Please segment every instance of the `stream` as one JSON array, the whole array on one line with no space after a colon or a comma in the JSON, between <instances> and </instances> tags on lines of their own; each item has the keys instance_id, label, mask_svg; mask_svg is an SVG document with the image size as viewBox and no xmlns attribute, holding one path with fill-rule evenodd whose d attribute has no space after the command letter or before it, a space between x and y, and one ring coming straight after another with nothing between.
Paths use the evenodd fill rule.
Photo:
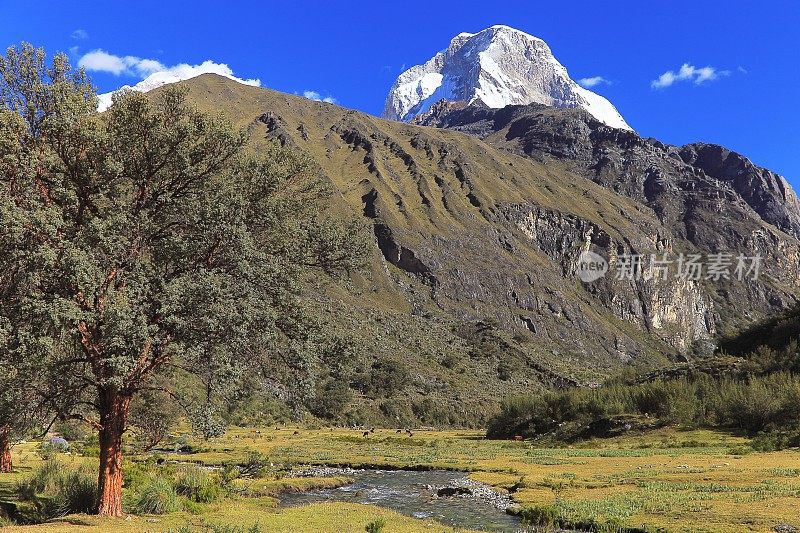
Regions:
<instances>
[{"instance_id":1,"label":"stream","mask_svg":"<svg viewBox=\"0 0 800 533\"><path fill-rule=\"evenodd\" d=\"M493 492L485 486L467 479L466 473L440 470L424 471L396 470L311 469L296 475L345 475L354 479L354 483L343 487L280 495L280 506L289 507L328 501L334 501L378 505L416 518L433 520L457 528L476 529L485 531L514 532L521 530L520 519L505 513L505 509L510 503L509 497ZM466 487L473 494L438 496L437 491L446 488Z\"/></svg>"}]
</instances>

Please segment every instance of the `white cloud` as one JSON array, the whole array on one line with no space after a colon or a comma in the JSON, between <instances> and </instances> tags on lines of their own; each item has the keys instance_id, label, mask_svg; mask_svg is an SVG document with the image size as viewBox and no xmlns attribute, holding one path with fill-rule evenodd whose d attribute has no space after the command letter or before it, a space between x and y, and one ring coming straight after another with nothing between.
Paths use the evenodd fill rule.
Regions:
<instances>
[{"instance_id":1,"label":"white cloud","mask_svg":"<svg viewBox=\"0 0 800 533\"><path fill-rule=\"evenodd\" d=\"M71 38L77 40L83 40L88 39L89 35L87 31L83 29L75 29L71 34Z\"/></svg>"},{"instance_id":2,"label":"white cloud","mask_svg":"<svg viewBox=\"0 0 800 533\"><path fill-rule=\"evenodd\" d=\"M586 88L591 88L600 85L612 85L611 81L608 80L601 76L596 76L592 77L584 78L578 80L578 83L582 86Z\"/></svg>"},{"instance_id":3,"label":"white cloud","mask_svg":"<svg viewBox=\"0 0 800 533\"><path fill-rule=\"evenodd\" d=\"M714 67L709 66L698 68L685 62L677 72L671 70L663 73L655 80L651 81L651 87L656 89L665 88L670 86L677 82L684 81L692 81L696 86L705 82L715 80L722 76L727 76L731 72L727 70L719 70Z\"/></svg>"},{"instance_id":4,"label":"white cloud","mask_svg":"<svg viewBox=\"0 0 800 533\"><path fill-rule=\"evenodd\" d=\"M153 59L144 59L133 56L116 56L99 49L88 53L81 57L78 64L88 71L107 72L116 75L139 77L141 81L132 86L126 85L120 88L143 92L149 91L166 84L182 81L208 73L220 75L246 85L257 86L261 84L260 79L244 79L236 77L233 72L227 64L207 60L198 65L180 64L168 67ZM103 111L111 105L113 92L98 95L99 101L98 110Z\"/></svg>"},{"instance_id":5,"label":"white cloud","mask_svg":"<svg viewBox=\"0 0 800 533\"><path fill-rule=\"evenodd\" d=\"M133 76L145 77L152 73L162 71L168 68L156 60L148 59L142 59L135 56L119 56L108 53L102 49L98 49L87 53L80 58L78 65L84 68L88 71L103 72L107 72L118 76L123 74Z\"/></svg>"},{"instance_id":6,"label":"white cloud","mask_svg":"<svg viewBox=\"0 0 800 533\"><path fill-rule=\"evenodd\" d=\"M307 90L302 93L304 97L312 100L324 102L334 104L338 101L335 98L329 95L323 98L317 91Z\"/></svg>"}]
</instances>

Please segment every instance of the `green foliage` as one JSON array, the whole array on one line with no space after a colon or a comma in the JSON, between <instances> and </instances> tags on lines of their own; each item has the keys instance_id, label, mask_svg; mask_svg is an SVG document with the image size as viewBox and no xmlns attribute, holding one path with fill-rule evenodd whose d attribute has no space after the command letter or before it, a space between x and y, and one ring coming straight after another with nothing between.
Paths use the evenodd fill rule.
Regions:
<instances>
[{"instance_id":1,"label":"green foliage","mask_svg":"<svg viewBox=\"0 0 800 533\"><path fill-rule=\"evenodd\" d=\"M206 509L203 505L192 500L184 499L181 503L183 509L190 514L195 515L199 515L205 513Z\"/></svg>"},{"instance_id":2,"label":"green foliage","mask_svg":"<svg viewBox=\"0 0 800 533\"><path fill-rule=\"evenodd\" d=\"M385 528L386 524L386 520L382 517L371 521L366 525L365 530L368 533L379 533Z\"/></svg>"},{"instance_id":3,"label":"green foliage","mask_svg":"<svg viewBox=\"0 0 800 533\"><path fill-rule=\"evenodd\" d=\"M388 396L394 395L407 386L409 379L409 373L407 367L399 361L387 360L373 362L369 374L369 381L368 390L374 395L378 394Z\"/></svg>"},{"instance_id":4,"label":"green foliage","mask_svg":"<svg viewBox=\"0 0 800 533\"><path fill-rule=\"evenodd\" d=\"M560 513L557 507L553 505L537 505L535 506L528 506L524 507L520 510L519 515L524 524L533 526L550 528L559 524L560 518Z\"/></svg>"},{"instance_id":5,"label":"green foliage","mask_svg":"<svg viewBox=\"0 0 800 533\"><path fill-rule=\"evenodd\" d=\"M177 493L172 483L167 479L160 477L154 477L139 489L138 498L136 504L137 513L146 514L160 515L173 512L178 510L179 504Z\"/></svg>"},{"instance_id":6,"label":"green foliage","mask_svg":"<svg viewBox=\"0 0 800 533\"><path fill-rule=\"evenodd\" d=\"M782 430L764 433L760 433L754 437L751 443L752 450L764 452L778 451L783 449L800 447L800 429L791 429L789 430Z\"/></svg>"},{"instance_id":7,"label":"green foliage","mask_svg":"<svg viewBox=\"0 0 800 533\"><path fill-rule=\"evenodd\" d=\"M175 483L175 489L178 494L198 503L209 503L214 501L220 497L221 493L221 487L217 480L212 478L206 469L196 465L183 465L177 471Z\"/></svg>"},{"instance_id":8,"label":"green foliage","mask_svg":"<svg viewBox=\"0 0 800 533\"><path fill-rule=\"evenodd\" d=\"M240 470L233 464L228 463L223 465L219 472L219 476L220 484L223 489L230 492L233 488L234 481L241 476Z\"/></svg>"},{"instance_id":9,"label":"green foliage","mask_svg":"<svg viewBox=\"0 0 800 533\"><path fill-rule=\"evenodd\" d=\"M151 96L129 90L116 94L110 110L98 115L95 92L82 70L74 70L64 54L57 54L47 66L45 52L24 44L21 50L10 48L0 67L0 271L20 274L0 280L0 427L24 427L19 413L33 412L29 396L42 394L53 400L47 405L63 417L99 414L106 442L117 442L126 427L129 401L151 385L189 386L184 392L195 427L205 438L220 434L226 422L219 406L237 394L246 374L293 383L300 398L313 388L311 365L318 350L316 323L310 319L299 296L299 279L313 271L334 275L360 267L367 252L356 223L340 225L318 214L326 192L303 157L275 145L254 154L246 152L247 132L235 130L225 119L200 113L187 103L185 90L171 86ZM147 447L164 435L165 427L134 409ZM99 413L86 412L94 404Z\"/></svg>"},{"instance_id":10,"label":"green foliage","mask_svg":"<svg viewBox=\"0 0 800 533\"><path fill-rule=\"evenodd\" d=\"M181 410L174 399L166 393L158 390L144 390L132 402L129 422L135 429L137 447L145 451L149 451L161 443L175 426L181 415Z\"/></svg>"},{"instance_id":11,"label":"green foliage","mask_svg":"<svg viewBox=\"0 0 800 533\"><path fill-rule=\"evenodd\" d=\"M498 415L490 423L487 434L492 437L507 437L515 435L534 437L549 435L566 440L595 436L603 436L617 426L679 424L685 427L719 427L741 429L751 433L797 426L800 422L800 413L795 407L800 404L800 377L782 373L754 376L744 379L716 378L701 374L693 377L633 384L610 382L597 389L570 389L531 396L513 397L505 400Z\"/></svg>"},{"instance_id":12,"label":"green foliage","mask_svg":"<svg viewBox=\"0 0 800 533\"><path fill-rule=\"evenodd\" d=\"M139 462L130 462L126 461L123 465L123 486L127 489L135 491L149 482L152 476L152 470L147 464Z\"/></svg>"},{"instance_id":13,"label":"green foliage","mask_svg":"<svg viewBox=\"0 0 800 533\"><path fill-rule=\"evenodd\" d=\"M260 525L256 523L249 527L223 524L208 524L204 523L201 527L195 527L185 526L177 531L180 533L261 533L263 530Z\"/></svg>"},{"instance_id":14,"label":"green foliage","mask_svg":"<svg viewBox=\"0 0 800 533\"><path fill-rule=\"evenodd\" d=\"M269 459L259 451L248 450L245 459L240 466L239 471L242 477L257 478L263 477L266 473L270 465Z\"/></svg>"},{"instance_id":15,"label":"green foliage","mask_svg":"<svg viewBox=\"0 0 800 533\"><path fill-rule=\"evenodd\" d=\"M97 488L97 477L94 470L78 469L66 473L59 481L59 485L53 501L58 515L62 516L75 513L89 514L94 512L96 508Z\"/></svg>"},{"instance_id":16,"label":"green foliage","mask_svg":"<svg viewBox=\"0 0 800 533\"><path fill-rule=\"evenodd\" d=\"M40 511L45 519L73 513L91 513L95 507L97 491L97 479L95 470L83 467L77 468L71 468L56 460L47 460L28 477L18 482L14 488L19 500L33 503Z\"/></svg>"},{"instance_id":17,"label":"green foliage","mask_svg":"<svg viewBox=\"0 0 800 533\"><path fill-rule=\"evenodd\" d=\"M329 379L323 383L319 384L314 398L310 402L309 409L316 416L327 419L335 419L341 417L345 412L353 398L353 393L347 383L334 379Z\"/></svg>"}]
</instances>

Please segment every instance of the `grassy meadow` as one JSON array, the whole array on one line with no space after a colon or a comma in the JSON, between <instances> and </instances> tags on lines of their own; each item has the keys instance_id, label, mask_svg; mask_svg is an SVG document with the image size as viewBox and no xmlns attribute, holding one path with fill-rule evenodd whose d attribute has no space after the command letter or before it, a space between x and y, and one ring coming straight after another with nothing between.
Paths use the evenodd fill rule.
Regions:
<instances>
[{"instance_id":1,"label":"grassy meadow","mask_svg":"<svg viewBox=\"0 0 800 533\"><path fill-rule=\"evenodd\" d=\"M164 459L219 465L242 462L253 452L262 453L276 470L300 464L438 468L469 471L472 479L489 484L499 491L510 491L518 505L554 505L565 520L581 521L592 519L614 530L617 526L636 527L651 531L771 531L776 525L800 523L800 452L793 450L765 453L752 451L746 438L718 432L665 429L636 436L590 441L574 447L540 448L529 442L486 440L476 431L415 431L411 437L381 428L366 438L353 429L266 428L233 428L225 436L207 441L190 441L191 453L161 454ZM364 531L370 522L382 519L386 526L379 531L452 531L436 522L411 518L374 506L339 503L317 504L299 508L278 509L275 497L282 492L346 483L347 479L269 477L255 480L236 479L237 495L210 503L193 505L159 516L131 516L128 520L111 521L78 514L46 525L7 528L11 531L246 531L257 524L261 531ZM16 474L0 475L1 499L13 499L13 483L22 479L41 462L31 443L15 447ZM94 459L66 455L61 460L77 464ZM144 457L135 457L130 464L140 464Z\"/></svg>"}]
</instances>

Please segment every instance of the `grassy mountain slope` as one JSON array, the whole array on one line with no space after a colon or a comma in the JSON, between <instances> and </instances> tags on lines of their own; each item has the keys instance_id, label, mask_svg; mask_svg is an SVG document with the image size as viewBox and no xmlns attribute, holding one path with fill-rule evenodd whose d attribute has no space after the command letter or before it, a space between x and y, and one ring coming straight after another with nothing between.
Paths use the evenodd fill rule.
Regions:
<instances>
[{"instance_id":1,"label":"grassy mountain slope","mask_svg":"<svg viewBox=\"0 0 800 533\"><path fill-rule=\"evenodd\" d=\"M308 280L308 299L331 328L352 332L360 344L353 388L374 376L377 361L398 362L402 384L397 390L371 393L362 388L344 418L355 421L387 419L426 421L433 423L479 423L495 408L503 395L553 385L596 381L629 363L648 370L662 366L705 331L706 307L714 305L700 288L678 284L642 287L604 280L585 286L573 275L578 255L588 247L600 246L618 251L656 249L671 232L653 208L580 175L569 161L538 160L461 132L390 122L344 108L278 92L241 85L213 74L186 81L190 100L201 109L220 113L251 132L253 150L276 141L308 154L318 172L336 191L328 206L320 206L334 216L360 216L375 237L369 268L343 283Z\"/></svg>"}]
</instances>

